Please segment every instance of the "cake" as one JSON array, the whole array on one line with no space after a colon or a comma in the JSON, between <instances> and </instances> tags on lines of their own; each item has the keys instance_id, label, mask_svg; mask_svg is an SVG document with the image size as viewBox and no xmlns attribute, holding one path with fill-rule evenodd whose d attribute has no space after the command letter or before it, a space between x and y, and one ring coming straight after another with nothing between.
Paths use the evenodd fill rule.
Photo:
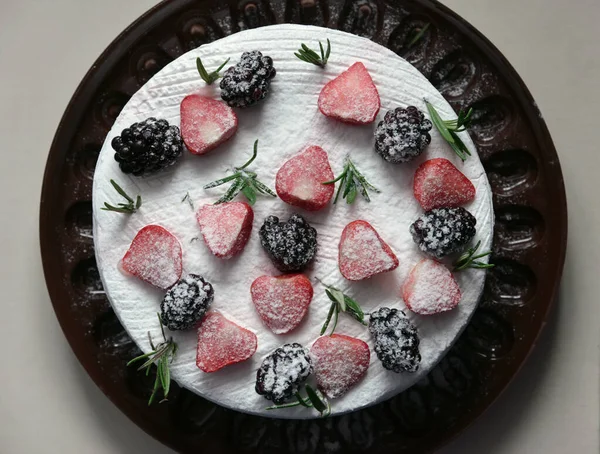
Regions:
<instances>
[{"instance_id":1,"label":"cake","mask_svg":"<svg viewBox=\"0 0 600 454\"><path fill-rule=\"evenodd\" d=\"M127 103L107 136L96 167L93 190L94 238L97 261L106 294L125 329L144 353L152 352L147 333L158 343L162 338L159 314L166 293L177 294L177 281L189 275L203 276L199 285L183 282L185 291L194 288L195 306L189 310L208 324L185 330L164 330L178 347L169 368L172 381L224 407L261 416L298 419L319 417L319 411L301 406L271 410L272 403L259 393L277 356L297 355L298 374L329 402L332 414L340 414L375 404L406 389L424 377L444 355L468 323L482 294L486 270L469 268L452 273L452 259L477 243L482 251L490 250L493 234L492 198L488 180L467 132L457 132L469 154L463 162L436 128L430 128L427 100L444 119L456 119L456 114L435 88L415 68L394 53L366 39L331 29L285 24L239 32L186 53L158 72ZM115 158L114 140L126 128L154 116L182 129L182 100L191 95L189 106L221 111L214 134L172 150L174 164L146 176L123 172ZM243 53L258 50L270 58L276 71L265 70L270 83L256 89L256 105L239 108L228 84L206 84L199 75L197 57L209 72L230 59L224 70L239 61ZM353 164L373 187L364 197L360 188L333 203L333 190L319 190L319 199L307 202L302 195L316 193L307 182L298 187L286 184L305 168L323 159L323 151L331 170L319 164L318 182L325 175L337 176ZM281 257L267 246L289 218L302 219L316 234L316 250L304 257ZM251 201L241 193L232 201L235 205L212 205L228 190L226 185L204 189L204 185L229 175L256 152L256 157L247 169L279 198L256 190ZM353 383L322 383L309 359L326 358L336 364L336 351L356 352ZM417 138L402 156L376 136L386 122L416 116ZM476 227L463 242L433 246L424 229L442 219L472 219ZM352 97L367 106L376 92L381 107L370 104L353 117L335 105L338 87L328 84L351 69L351 75L366 91ZM234 364L198 361L199 339L210 338L213 331L238 343ZM285 304L270 316L258 285L285 285L283 274L304 276L290 279L299 308L288 317ZM169 275L136 277L140 263L124 259L140 231L158 248L137 248L137 255L153 265L168 256ZM361 307L363 324L347 313L340 313L333 337L315 343L340 291ZM212 207L225 207L240 221L240 231L227 232L230 249L207 237L216 233L199 226L219 216ZM412 353L391 364L384 351L385 324L391 321L407 329L402 351ZM331 54L325 67L309 64L293 55L303 42L314 48L330 40ZM139 193L143 203L130 215L102 209L119 198L111 180L134 199ZM451 207L434 204L453 188L435 186L440 181L452 181L467 196ZM435 309L427 307L427 300L439 293L445 298ZM363 267L366 248L378 257L372 266ZM430 270L436 273L437 286L420 277ZM310 299L300 288L312 285ZM324 335L328 336L334 326L331 321ZM235 114L226 108L225 94ZM374 86L366 86L367 74ZM177 317L169 320L177 328Z\"/></svg>"}]
</instances>

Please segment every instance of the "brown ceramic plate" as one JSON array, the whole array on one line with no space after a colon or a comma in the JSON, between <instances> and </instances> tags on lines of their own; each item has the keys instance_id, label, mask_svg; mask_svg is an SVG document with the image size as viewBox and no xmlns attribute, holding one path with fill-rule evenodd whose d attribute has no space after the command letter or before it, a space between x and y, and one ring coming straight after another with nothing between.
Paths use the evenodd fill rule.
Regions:
<instances>
[{"instance_id":1,"label":"brown ceramic plate","mask_svg":"<svg viewBox=\"0 0 600 454\"><path fill-rule=\"evenodd\" d=\"M126 415L152 436L180 452L425 452L437 448L466 427L492 403L526 359L544 323L556 294L563 266L567 233L567 213L562 175L552 140L533 99L517 74L497 49L462 19L435 1L320 0L224 1L173 0L163 2L139 19L114 41L93 66L73 96L58 129L48 159L42 192L40 217L41 245L46 281L58 319L73 350L93 380ZM126 101L157 71L187 50L243 29L283 22L302 23L336 28L370 38L409 60L439 89L455 109L473 107L475 120L470 131L492 184L496 217L493 262L482 301L472 320L452 350L425 380L385 403L347 415L322 420L288 421L261 418L226 410L175 386L169 403L147 407L151 382L124 364L139 351L119 323L104 295L94 257L91 194L94 167L104 138ZM425 24L430 24L415 45L408 45Z\"/></svg>"}]
</instances>

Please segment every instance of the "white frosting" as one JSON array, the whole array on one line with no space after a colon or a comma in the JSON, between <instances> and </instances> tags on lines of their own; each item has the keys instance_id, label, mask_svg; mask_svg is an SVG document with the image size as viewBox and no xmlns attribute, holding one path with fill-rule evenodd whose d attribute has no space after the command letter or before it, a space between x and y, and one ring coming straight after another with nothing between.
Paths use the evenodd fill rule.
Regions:
<instances>
[{"instance_id":1,"label":"white frosting","mask_svg":"<svg viewBox=\"0 0 600 454\"><path fill-rule=\"evenodd\" d=\"M156 315L164 293L118 270L118 264L138 230L148 224L160 224L176 235L182 244L184 273L201 273L215 288L214 308L258 336L258 349L252 359L207 375L196 367L196 331L172 333L180 348L172 368L172 376L179 384L220 405L253 414L287 418L313 418L317 413L303 408L267 411L268 401L254 392L256 372L264 357L286 342L298 342L309 348L317 337L331 305L316 277L349 293L369 312L383 305L406 310L418 329L422 359L419 372L398 374L384 370L374 352L368 329L342 314L336 332L364 339L372 349L371 365L364 379L344 396L331 402L333 415L369 406L401 392L426 375L450 347L470 319L483 289L485 271L468 270L455 274L464 296L455 310L435 316L419 316L408 312L400 296L401 285L414 265L423 257L409 235L409 225L423 212L411 192L414 169L427 158L448 157L476 186L476 199L466 207L477 217L477 238L485 251L491 246L493 226L492 197L486 175L467 133L460 134L472 154L463 165L434 128L431 143L423 155L409 164L390 165L374 152L373 128L389 109L413 104L426 113L423 97L433 103L444 118L456 118L450 106L429 82L413 66L390 51L366 39L330 29L295 25L278 25L241 32L189 52L164 68L130 99L108 135L97 164L93 188L94 234L97 262L107 295L126 330L144 352L149 352L148 330L156 340L161 335ZM113 137L133 123L154 115L179 126L179 105L184 96L196 92L219 99L218 83L207 87L197 74L195 59L200 55L207 68L215 68L229 56L233 65L243 52L256 49L273 58L277 72L268 97L257 106L238 110L239 130L231 140L203 157L185 152L179 163L158 175L142 178L127 176L120 171L110 144ZM282 164L309 144L319 145L327 151L335 175L341 171L345 154L349 153L363 174L383 192L372 195L370 204L359 196L351 207L341 201L316 213L304 212L277 199L261 196L254 207L255 217L252 235L243 253L227 261L214 257L205 246L191 206L181 199L189 192L195 207L214 202L226 189L202 190L204 184L226 175L226 168L246 162L258 137L260 153L250 169L258 172L260 180L274 188L276 173ZM318 230L318 251L315 261L307 272L316 292L306 317L297 329L286 335L275 335L263 325L250 299L250 285L260 274L279 275L260 246L258 231L266 215L273 214L285 219L293 212L299 212ZM322 86L357 61L364 62L380 93L382 108L374 124L363 126L346 125L321 115L316 104ZM399 258L399 268L364 281L351 283L342 277L338 268L338 244L343 227L357 218L370 222ZM119 200L109 181L112 177L131 195L142 194L144 206L132 216L99 210L105 201ZM325 70L301 61L293 53L303 41L311 46L330 38L333 52Z\"/></svg>"}]
</instances>

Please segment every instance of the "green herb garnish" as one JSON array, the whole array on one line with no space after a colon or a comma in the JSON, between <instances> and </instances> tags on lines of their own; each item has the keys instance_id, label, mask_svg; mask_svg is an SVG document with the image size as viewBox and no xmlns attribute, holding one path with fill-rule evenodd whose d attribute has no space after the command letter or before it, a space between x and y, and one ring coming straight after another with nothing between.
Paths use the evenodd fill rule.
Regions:
<instances>
[{"instance_id":1,"label":"green herb garnish","mask_svg":"<svg viewBox=\"0 0 600 454\"><path fill-rule=\"evenodd\" d=\"M367 324L364 320L365 314L359 304L354 300L335 287L329 286L321 282L326 287L325 292L330 300L331 304L326 320L323 325L321 330L320 335L324 335L327 330L332 318L334 319L333 326L329 335L333 334L337 325L339 313L343 312L347 313L359 322L366 326Z\"/></svg>"},{"instance_id":2,"label":"green herb garnish","mask_svg":"<svg viewBox=\"0 0 600 454\"><path fill-rule=\"evenodd\" d=\"M298 391L295 395L297 400L293 402L267 407L266 410L271 410L301 406L308 408L313 408L320 413L321 417L325 417L329 416L331 412L331 408L328 400L324 397L320 391L313 389L310 385L306 385L305 390L307 397L303 398Z\"/></svg>"},{"instance_id":3,"label":"green herb garnish","mask_svg":"<svg viewBox=\"0 0 600 454\"><path fill-rule=\"evenodd\" d=\"M135 202L115 181L111 179L110 182L114 188L121 196L127 200L127 203L118 203L117 206L110 205L109 203L105 202L102 210L111 211L128 214L134 213L140 208L142 204L142 200L140 195L137 195Z\"/></svg>"},{"instance_id":4,"label":"green herb garnish","mask_svg":"<svg viewBox=\"0 0 600 454\"><path fill-rule=\"evenodd\" d=\"M309 48L305 44L301 44L301 48L294 54L297 58L301 60L318 66L324 68L329 58L331 51L331 46L330 41L331 40L327 39L327 49L325 50L323 45L319 40L320 56L316 52Z\"/></svg>"},{"instance_id":5,"label":"green herb garnish","mask_svg":"<svg viewBox=\"0 0 600 454\"><path fill-rule=\"evenodd\" d=\"M128 362L127 366L139 361L145 360L143 364L137 369L138 371L145 370L148 377L153 364L156 365L156 377L152 393L148 401L148 405L152 404L160 388L163 393L163 399L159 402L161 403L167 400L170 388L170 384L171 380L169 367L175 357L178 347L171 337L167 340L160 315L157 314L159 321L163 338L163 342L155 346L152 340L150 332L148 332L148 338L152 351L146 354L137 357Z\"/></svg>"},{"instance_id":6,"label":"green herb garnish","mask_svg":"<svg viewBox=\"0 0 600 454\"><path fill-rule=\"evenodd\" d=\"M454 266L453 270L458 271L463 270L469 268L482 269L486 269L491 268L495 266L494 264L477 261L479 259L489 255L493 252L491 251L475 255L477 251L481 244L479 240L475 247L471 247L463 254L459 257L453 265Z\"/></svg>"},{"instance_id":7,"label":"green herb garnish","mask_svg":"<svg viewBox=\"0 0 600 454\"><path fill-rule=\"evenodd\" d=\"M181 201L181 203L187 202L192 210L194 210L194 206L190 195L188 191Z\"/></svg>"},{"instance_id":8,"label":"green herb garnish","mask_svg":"<svg viewBox=\"0 0 600 454\"><path fill-rule=\"evenodd\" d=\"M257 193L268 195L273 197L277 197L276 193L257 179L257 173L246 170L245 169L253 162L257 155L258 140L254 142L253 156L242 166L233 168L233 174L205 185L203 189L210 189L224 184L229 182L233 182L224 195L214 203L217 204L232 201L241 191L247 199L250 205L254 204L257 198Z\"/></svg>"},{"instance_id":9,"label":"green herb garnish","mask_svg":"<svg viewBox=\"0 0 600 454\"><path fill-rule=\"evenodd\" d=\"M470 126L472 112L472 108L465 112L460 109L457 120L443 120L435 108L426 100L424 100L430 115L432 121L442 136L449 144L457 155L464 161L471 154L467 147L459 137L457 133L464 131Z\"/></svg>"},{"instance_id":10,"label":"green herb garnish","mask_svg":"<svg viewBox=\"0 0 600 454\"><path fill-rule=\"evenodd\" d=\"M344 168L343 172L333 180L321 183L324 184L334 184L340 180L340 183L333 203L336 204L341 192L342 194L342 198L346 199L347 204L352 204L357 197L358 191L365 198L367 202L371 202L368 193L369 190L379 193L382 192L367 181L365 177L360 173L355 165L348 156L345 159Z\"/></svg>"},{"instance_id":11,"label":"green herb garnish","mask_svg":"<svg viewBox=\"0 0 600 454\"><path fill-rule=\"evenodd\" d=\"M196 61L197 69L200 76L208 85L212 84L221 77L220 72L227 63L229 62L230 58L229 58L218 67L214 72L208 73L203 64L199 56Z\"/></svg>"},{"instance_id":12,"label":"green herb garnish","mask_svg":"<svg viewBox=\"0 0 600 454\"><path fill-rule=\"evenodd\" d=\"M430 26L431 25L430 23L426 23L423 27L419 29L415 29L415 31L414 35L406 47L408 49L412 48L424 35L427 30Z\"/></svg>"}]
</instances>

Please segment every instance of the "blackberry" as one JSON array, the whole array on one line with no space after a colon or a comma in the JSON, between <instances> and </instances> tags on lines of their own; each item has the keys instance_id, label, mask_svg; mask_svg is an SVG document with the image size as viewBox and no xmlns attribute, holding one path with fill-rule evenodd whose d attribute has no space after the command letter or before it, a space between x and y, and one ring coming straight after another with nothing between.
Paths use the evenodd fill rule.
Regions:
<instances>
[{"instance_id":1,"label":"blackberry","mask_svg":"<svg viewBox=\"0 0 600 454\"><path fill-rule=\"evenodd\" d=\"M416 328L402 311L383 307L370 314L369 329L375 344L374 349L384 368L396 372L414 372L418 370L421 357L419 350L419 346L420 342L418 337Z\"/></svg>"},{"instance_id":2,"label":"blackberry","mask_svg":"<svg viewBox=\"0 0 600 454\"><path fill-rule=\"evenodd\" d=\"M135 123L122 131L120 135L113 138L111 145L116 152L114 157L123 173L130 174L137 176L154 173L174 164L181 155L183 150L183 141L178 127L170 124L165 120L151 117L139 123Z\"/></svg>"},{"instance_id":3,"label":"blackberry","mask_svg":"<svg viewBox=\"0 0 600 454\"><path fill-rule=\"evenodd\" d=\"M380 121L375 131L375 148L378 154L382 156L386 161L393 163L400 163L409 161L421 154L425 148L431 141L431 137L429 132L432 128L432 122L424 118L424 114L413 106L408 106L406 109L400 108L388 111L385 116L384 120Z\"/></svg>"},{"instance_id":4,"label":"blackberry","mask_svg":"<svg viewBox=\"0 0 600 454\"><path fill-rule=\"evenodd\" d=\"M161 304L161 320L166 327L171 330L185 330L192 327L203 318L214 298L214 291L212 285L201 276L193 274L189 275L181 279L166 293Z\"/></svg>"},{"instance_id":5,"label":"blackberry","mask_svg":"<svg viewBox=\"0 0 600 454\"><path fill-rule=\"evenodd\" d=\"M244 52L239 63L228 68L223 75L220 84L222 98L230 107L245 107L252 106L267 96L272 78L277 74L271 58L267 56L263 56L261 52L256 50L249 52Z\"/></svg>"},{"instance_id":6,"label":"blackberry","mask_svg":"<svg viewBox=\"0 0 600 454\"><path fill-rule=\"evenodd\" d=\"M283 403L294 395L298 391L299 387L308 377L313 371L312 363L308 349L297 343L285 344L266 357L257 371L257 376L255 388L256 392L278 405Z\"/></svg>"},{"instance_id":7,"label":"blackberry","mask_svg":"<svg viewBox=\"0 0 600 454\"><path fill-rule=\"evenodd\" d=\"M421 251L438 259L449 254L460 251L469 243L476 233L476 219L472 214L462 207L454 208L438 208L427 211L418 218L410 227L410 232L415 242Z\"/></svg>"},{"instance_id":8,"label":"blackberry","mask_svg":"<svg viewBox=\"0 0 600 454\"><path fill-rule=\"evenodd\" d=\"M301 216L294 213L287 222L279 222L279 218L275 216L268 216L265 220L259 232L259 236L263 247L270 257L275 267L282 272L297 271L303 270L314 257L317 249L317 231Z\"/></svg>"}]
</instances>

